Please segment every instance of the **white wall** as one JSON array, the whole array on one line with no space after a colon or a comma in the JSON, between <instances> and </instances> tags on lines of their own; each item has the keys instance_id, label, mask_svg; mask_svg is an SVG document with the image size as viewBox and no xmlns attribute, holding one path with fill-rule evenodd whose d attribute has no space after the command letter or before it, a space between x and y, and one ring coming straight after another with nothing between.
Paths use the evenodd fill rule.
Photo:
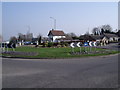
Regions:
<instances>
[{"instance_id":1,"label":"white wall","mask_svg":"<svg viewBox=\"0 0 120 90\"><path fill-rule=\"evenodd\" d=\"M118 41L118 37L112 37L108 40L111 41Z\"/></svg>"},{"instance_id":2,"label":"white wall","mask_svg":"<svg viewBox=\"0 0 120 90\"><path fill-rule=\"evenodd\" d=\"M53 41L54 43L56 39L65 38L65 36L53 36Z\"/></svg>"},{"instance_id":3,"label":"white wall","mask_svg":"<svg viewBox=\"0 0 120 90\"><path fill-rule=\"evenodd\" d=\"M56 39L65 38L67 37L65 36L55 36L49 35L48 38L49 36L49 40L50 38L52 42L52 39L54 43L56 40Z\"/></svg>"}]
</instances>

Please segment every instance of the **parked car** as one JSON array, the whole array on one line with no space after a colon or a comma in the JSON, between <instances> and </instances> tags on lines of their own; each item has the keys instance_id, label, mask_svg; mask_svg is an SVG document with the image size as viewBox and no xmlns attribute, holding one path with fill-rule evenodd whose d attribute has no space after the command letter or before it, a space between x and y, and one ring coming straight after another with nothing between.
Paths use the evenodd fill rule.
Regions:
<instances>
[{"instance_id":1,"label":"parked car","mask_svg":"<svg viewBox=\"0 0 120 90\"><path fill-rule=\"evenodd\" d=\"M30 41L26 41L25 43L24 41L24 45L31 45L31 42Z\"/></svg>"}]
</instances>

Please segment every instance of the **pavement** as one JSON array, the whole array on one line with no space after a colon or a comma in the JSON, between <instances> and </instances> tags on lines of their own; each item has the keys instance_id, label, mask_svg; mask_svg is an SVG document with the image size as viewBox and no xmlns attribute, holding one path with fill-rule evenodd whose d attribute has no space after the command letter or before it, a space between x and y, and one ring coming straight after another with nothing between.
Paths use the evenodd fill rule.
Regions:
<instances>
[{"instance_id":1,"label":"pavement","mask_svg":"<svg viewBox=\"0 0 120 90\"><path fill-rule=\"evenodd\" d=\"M9 58L3 58L2 61L2 84L3 88L118 88L118 54L114 54L116 55L101 56L93 57L76 58L72 59L27 59Z\"/></svg>"}]
</instances>

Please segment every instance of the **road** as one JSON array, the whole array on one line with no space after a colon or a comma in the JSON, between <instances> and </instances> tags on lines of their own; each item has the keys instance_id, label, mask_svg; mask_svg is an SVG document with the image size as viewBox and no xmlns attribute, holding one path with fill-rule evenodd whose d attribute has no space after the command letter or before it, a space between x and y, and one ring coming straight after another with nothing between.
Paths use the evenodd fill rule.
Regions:
<instances>
[{"instance_id":1,"label":"road","mask_svg":"<svg viewBox=\"0 0 120 90\"><path fill-rule=\"evenodd\" d=\"M32 60L26 59L19 59L7 58L3 58L2 62L3 68L2 67L3 73L3 88L117 88L118 86L118 56L117 54L115 55L105 56L101 56L85 58L67 59L30 59Z\"/></svg>"},{"instance_id":2,"label":"road","mask_svg":"<svg viewBox=\"0 0 120 90\"><path fill-rule=\"evenodd\" d=\"M111 44L107 44L106 46L98 46L96 47L103 48L110 49L120 51L120 45L117 44L119 43L109 43Z\"/></svg>"}]
</instances>

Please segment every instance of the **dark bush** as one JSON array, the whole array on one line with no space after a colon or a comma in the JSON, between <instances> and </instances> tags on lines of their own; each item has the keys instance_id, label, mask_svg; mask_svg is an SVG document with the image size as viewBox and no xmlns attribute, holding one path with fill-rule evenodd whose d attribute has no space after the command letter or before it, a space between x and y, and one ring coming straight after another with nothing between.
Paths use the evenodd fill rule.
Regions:
<instances>
[{"instance_id":1,"label":"dark bush","mask_svg":"<svg viewBox=\"0 0 120 90\"><path fill-rule=\"evenodd\" d=\"M49 42L47 46L50 47L52 47L54 43L53 42Z\"/></svg>"},{"instance_id":2,"label":"dark bush","mask_svg":"<svg viewBox=\"0 0 120 90\"><path fill-rule=\"evenodd\" d=\"M63 47L68 47L70 45L66 42L62 42L59 44Z\"/></svg>"},{"instance_id":3,"label":"dark bush","mask_svg":"<svg viewBox=\"0 0 120 90\"><path fill-rule=\"evenodd\" d=\"M47 45L49 44L45 42L41 44L43 48L44 47L49 46Z\"/></svg>"},{"instance_id":4,"label":"dark bush","mask_svg":"<svg viewBox=\"0 0 120 90\"><path fill-rule=\"evenodd\" d=\"M68 47L70 45L67 43L65 43L65 46Z\"/></svg>"},{"instance_id":5,"label":"dark bush","mask_svg":"<svg viewBox=\"0 0 120 90\"><path fill-rule=\"evenodd\" d=\"M54 45L55 47L59 45L59 43L53 43L53 47Z\"/></svg>"}]
</instances>

